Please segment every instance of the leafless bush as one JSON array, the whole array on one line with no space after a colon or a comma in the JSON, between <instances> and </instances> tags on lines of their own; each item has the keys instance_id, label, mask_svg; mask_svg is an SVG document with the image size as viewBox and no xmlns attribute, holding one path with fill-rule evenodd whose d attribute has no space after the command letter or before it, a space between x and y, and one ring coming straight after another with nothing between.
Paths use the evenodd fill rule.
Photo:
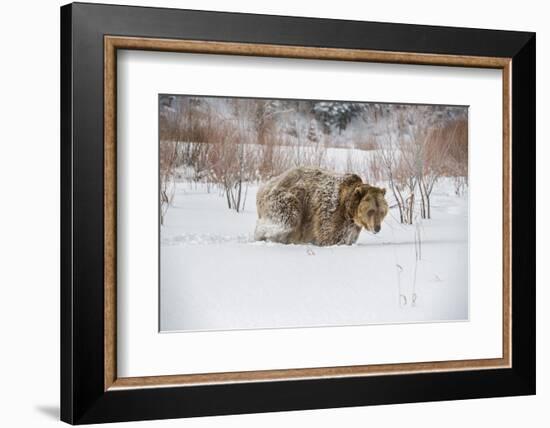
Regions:
<instances>
[{"instance_id":1,"label":"leafless bush","mask_svg":"<svg viewBox=\"0 0 550 428\"><path fill-rule=\"evenodd\" d=\"M370 176L376 180L381 178L388 183L399 209L401 223L413 224L415 209L418 205L420 217L431 219L431 196L436 182L443 176L454 176L456 193L461 193L467 182L467 124L465 120L446 121L441 123L434 122L432 109L426 106L415 106L394 116L394 120L389 122L384 142L379 142L373 155L370 159L368 167Z\"/></svg>"},{"instance_id":2,"label":"leafless bush","mask_svg":"<svg viewBox=\"0 0 550 428\"><path fill-rule=\"evenodd\" d=\"M421 139L422 149L422 168L419 175L419 180L421 195L423 199L422 206L422 218L431 218L431 195L435 184L442 176L450 176L454 178L455 188L455 193L461 194L467 182L468 167L467 150L467 125L465 121L453 121L442 125L429 127Z\"/></svg>"},{"instance_id":3,"label":"leafless bush","mask_svg":"<svg viewBox=\"0 0 550 428\"><path fill-rule=\"evenodd\" d=\"M249 180L248 171L250 170L249 166L252 161L253 155L248 144L231 143L231 133L228 138L219 143L214 144L209 152L209 179L223 188L226 198L228 208L238 212L243 209L246 202L246 194Z\"/></svg>"},{"instance_id":4,"label":"leafless bush","mask_svg":"<svg viewBox=\"0 0 550 428\"><path fill-rule=\"evenodd\" d=\"M270 130L269 133L264 133L260 144L256 146L255 174L255 178L261 181L266 180L281 173L287 169L291 163L292 153L288 148L287 141L283 138L274 130Z\"/></svg>"},{"instance_id":5,"label":"leafless bush","mask_svg":"<svg viewBox=\"0 0 550 428\"><path fill-rule=\"evenodd\" d=\"M159 153L160 186L159 190L160 202L160 220L161 224L164 224L164 218L169 205L171 204L174 194L174 179L176 170L178 155L178 142L165 141L160 144Z\"/></svg>"},{"instance_id":6,"label":"leafless bush","mask_svg":"<svg viewBox=\"0 0 550 428\"><path fill-rule=\"evenodd\" d=\"M348 150L346 154L346 171L349 172L358 171L357 166L357 161L351 150Z\"/></svg>"},{"instance_id":7,"label":"leafless bush","mask_svg":"<svg viewBox=\"0 0 550 428\"><path fill-rule=\"evenodd\" d=\"M458 197L463 194L468 184L468 128L467 121L464 119L455 122L452 134L453 138L453 143L449 146L447 169L446 174L453 177L455 188L455 193Z\"/></svg>"},{"instance_id":8,"label":"leafless bush","mask_svg":"<svg viewBox=\"0 0 550 428\"><path fill-rule=\"evenodd\" d=\"M371 173L375 172L387 182L399 210L399 214L401 223L409 224L413 224L413 218L415 198L415 191L417 183L415 175L411 172L411 162L407 157L411 155L403 153L406 145L403 135L397 133L392 129L388 129L384 142L379 142L376 150L373 155L369 158L369 169Z\"/></svg>"},{"instance_id":9,"label":"leafless bush","mask_svg":"<svg viewBox=\"0 0 550 428\"><path fill-rule=\"evenodd\" d=\"M374 150L376 149L378 145L375 137L370 135L363 138L355 141L355 148L362 150L369 151Z\"/></svg>"},{"instance_id":10,"label":"leafless bush","mask_svg":"<svg viewBox=\"0 0 550 428\"><path fill-rule=\"evenodd\" d=\"M207 160L208 172L208 179L222 187L226 197L228 208L238 212L245 208L246 198L248 183L254 178L255 172L255 152L248 142L249 138L246 129L242 128L238 123L233 123L230 121L225 121L217 125L219 135L217 143L210 143Z\"/></svg>"},{"instance_id":11,"label":"leafless bush","mask_svg":"<svg viewBox=\"0 0 550 428\"><path fill-rule=\"evenodd\" d=\"M327 157L327 153L326 148L322 141L318 142L318 143L306 145L297 144L288 148L291 154L289 167L307 166L312 167L322 167L326 165Z\"/></svg>"}]
</instances>

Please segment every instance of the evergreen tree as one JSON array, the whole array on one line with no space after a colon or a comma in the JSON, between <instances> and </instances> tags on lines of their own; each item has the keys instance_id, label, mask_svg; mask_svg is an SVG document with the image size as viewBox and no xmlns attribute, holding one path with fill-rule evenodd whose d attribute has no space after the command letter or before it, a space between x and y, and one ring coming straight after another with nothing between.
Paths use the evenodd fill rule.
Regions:
<instances>
[{"instance_id":1,"label":"evergreen tree","mask_svg":"<svg viewBox=\"0 0 550 428\"><path fill-rule=\"evenodd\" d=\"M361 104L346 102L316 102L313 107L312 112L319 123L320 123L323 133L330 134L334 128L340 133L345 130L354 117L356 117L362 110Z\"/></svg>"}]
</instances>

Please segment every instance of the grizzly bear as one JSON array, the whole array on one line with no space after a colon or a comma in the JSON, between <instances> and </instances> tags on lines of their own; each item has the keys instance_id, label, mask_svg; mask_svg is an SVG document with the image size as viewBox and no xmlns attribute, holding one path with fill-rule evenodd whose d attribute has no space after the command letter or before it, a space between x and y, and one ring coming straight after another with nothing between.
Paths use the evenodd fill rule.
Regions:
<instances>
[{"instance_id":1,"label":"grizzly bear","mask_svg":"<svg viewBox=\"0 0 550 428\"><path fill-rule=\"evenodd\" d=\"M376 233L380 232L381 224L388 212L388 205L385 199L385 189L371 186L362 182L361 178L354 174L340 174L316 168L298 167L289 170L261 185L257 194L257 209L258 217L255 232L255 240L265 240L287 244L313 244L321 246L340 245L350 245L356 242L363 227L369 231Z\"/></svg>"}]
</instances>

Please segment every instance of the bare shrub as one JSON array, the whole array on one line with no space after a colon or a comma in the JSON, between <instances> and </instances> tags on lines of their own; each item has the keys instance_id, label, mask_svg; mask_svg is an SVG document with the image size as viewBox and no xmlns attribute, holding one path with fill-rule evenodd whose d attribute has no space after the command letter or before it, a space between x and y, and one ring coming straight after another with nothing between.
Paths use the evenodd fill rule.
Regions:
<instances>
[{"instance_id":1,"label":"bare shrub","mask_svg":"<svg viewBox=\"0 0 550 428\"><path fill-rule=\"evenodd\" d=\"M164 218L169 205L171 204L175 190L174 181L176 170L178 155L178 142L165 141L160 143L159 154L159 168L160 174L159 181L160 213L160 219L161 225L164 224Z\"/></svg>"},{"instance_id":2,"label":"bare shrub","mask_svg":"<svg viewBox=\"0 0 550 428\"><path fill-rule=\"evenodd\" d=\"M458 195L462 193L467 183L468 167L468 162L467 123L463 120L448 122L442 125L429 128L424 142L423 153L423 170L421 175L419 176L420 188L424 202L423 206L425 210L423 214L423 218L431 218L431 195L435 184L441 177L446 176L454 177L455 189L455 193Z\"/></svg>"},{"instance_id":3,"label":"bare shrub","mask_svg":"<svg viewBox=\"0 0 550 428\"><path fill-rule=\"evenodd\" d=\"M369 160L369 170L378 171L378 174L387 182L399 210L400 220L401 223L412 224L413 220L414 204L415 201L414 194L416 186L416 178L411 172L409 164L404 158L403 151L403 137L389 129L384 143L379 143L376 150Z\"/></svg>"},{"instance_id":4,"label":"bare shrub","mask_svg":"<svg viewBox=\"0 0 550 428\"><path fill-rule=\"evenodd\" d=\"M455 122L455 126L453 134L453 141L449 148L446 169L446 174L452 177L455 185L455 193L458 197L463 194L468 184L468 126L466 118Z\"/></svg>"},{"instance_id":5,"label":"bare shrub","mask_svg":"<svg viewBox=\"0 0 550 428\"><path fill-rule=\"evenodd\" d=\"M271 130L264 134L260 145L256 147L255 172L255 178L259 180L266 180L285 171L291 164L292 153L288 148L286 140L275 130Z\"/></svg>"},{"instance_id":6,"label":"bare shrub","mask_svg":"<svg viewBox=\"0 0 550 428\"><path fill-rule=\"evenodd\" d=\"M215 183L219 184L223 188L226 198L228 208L238 212L244 209L246 201L246 193L248 185L247 166L251 159L251 153L248 145L244 144L234 144L228 138L223 141L215 144L209 152L210 170L209 178Z\"/></svg>"},{"instance_id":7,"label":"bare shrub","mask_svg":"<svg viewBox=\"0 0 550 428\"><path fill-rule=\"evenodd\" d=\"M320 168L326 165L327 157L327 151L324 143L321 141L314 144L305 145L297 144L299 145L290 146L291 154L290 164L289 167L296 167L301 166L316 167Z\"/></svg>"},{"instance_id":8,"label":"bare shrub","mask_svg":"<svg viewBox=\"0 0 550 428\"><path fill-rule=\"evenodd\" d=\"M248 187L248 183L254 179L257 171L255 150L251 143L257 136L258 127L249 126L258 115L258 104L239 99L229 101L230 116L223 119L217 126L222 128L222 132L218 132L218 142L212 145L211 154L209 158L211 180L223 186L227 202L228 208L238 212L243 210L245 206Z\"/></svg>"},{"instance_id":9,"label":"bare shrub","mask_svg":"<svg viewBox=\"0 0 550 428\"><path fill-rule=\"evenodd\" d=\"M388 183L400 212L400 222L412 225L416 207L418 207L420 216L427 219L431 218L431 196L435 185L442 176L454 177L456 193L461 193L467 182L468 160L467 123L465 119L439 121L435 120L432 108L428 106L411 106L386 119L387 129L383 141L379 141L373 154L370 158L368 168L371 180L376 181L381 179Z\"/></svg>"},{"instance_id":10,"label":"bare shrub","mask_svg":"<svg viewBox=\"0 0 550 428\"><path fill-rule=\"evenodd\" d=\"M355 148L362 150L369 151L375 150L378 146L377 142L375 137L371 135L367 135L367 136L361 139L355 141Z\"/></svg>"},{"instance_id":11,"label":"bare shrub","mask_svg":"<svg viewBox=\"0 0 550 428\"><path fill-rule=\"evenodd\" d=\"M384 167L380 156L374 151L370 156L364 156L358 169L358 171L362 172L367 182L373 184L377 184L381 183L385 181L384 172Z\"/></svg>"}]
</instances>

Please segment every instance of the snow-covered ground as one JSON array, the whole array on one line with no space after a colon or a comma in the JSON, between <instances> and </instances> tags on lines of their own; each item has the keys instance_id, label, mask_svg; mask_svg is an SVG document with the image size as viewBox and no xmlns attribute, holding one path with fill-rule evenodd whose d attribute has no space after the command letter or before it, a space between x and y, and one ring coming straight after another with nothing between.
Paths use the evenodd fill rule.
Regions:
<instances>
[{"instance_id":1,"label":"snow-covered ground","mask_svg":"<svg viewBox=\"0 0 550 428\"><path fill-rule=\"evenodd\" d=\"M204 184L177 183L173 204L168 210L161 231L161 331L216 330L346 325L459 320L468 319L468 196L457 197L449 180L443 180L437 184L432 197L432 219L421 221L418 227L400 225L397 208L391 209L378 235L363 231L354 246L317 247L312 245L287 245L253 241L256 214L255 201L256 187L249 187L245 211L238 213L228 210L225 198L215 189L207 190ZM419 232L421 239L421 258L417 262L418 240L414 238Z\"/></svg>"}]
</instances>

